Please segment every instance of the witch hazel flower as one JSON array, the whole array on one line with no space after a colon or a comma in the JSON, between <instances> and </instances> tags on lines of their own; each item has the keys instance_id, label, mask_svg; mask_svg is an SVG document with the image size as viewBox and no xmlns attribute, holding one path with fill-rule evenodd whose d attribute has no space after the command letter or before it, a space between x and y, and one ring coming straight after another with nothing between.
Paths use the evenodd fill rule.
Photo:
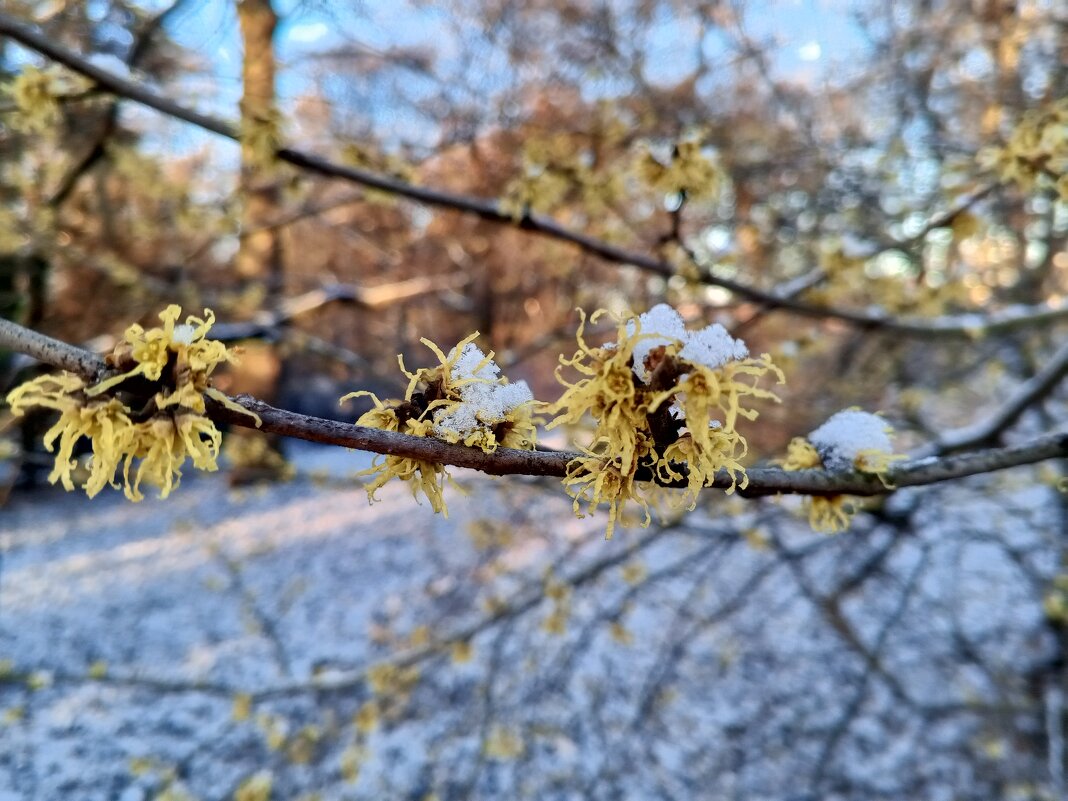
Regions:
<instances>
[{"instance_id":1,"label":"witch hazel flower","mask_svg":"<svg viewBox=\"0 0 1068 801\"><path fill-rule=\"evenodd\" d=\"M891 438L894 430L881 416L851 408L836 413L805 437L796 437L789 443L787 457L781 464L786 471L808 469L855 470L876 475L888 486L886 475L892 463L906 457L894 453ZM814 530L834 533L847 529L856 510L847 497L842 495L811 496L805 499L810 524Z\"/></svg>"},{"instance_id":2,"label":"witch hazel flower","mask_svg":"<svg viewBox=\"0 0 1068 801\"><path fill-rule=\"evenodd\" d=\"M525 382L510 383L493 360L493 353L485 353L473 343L480 333L475 332L460 342L446 355L436 344L425 338L420 341L438 358L438 365L409 372L404 365L403 358L398 356L400 367L409 380L404 399L383 402L371 392L359 391L347 394L340 400L368 396L375 406L355 422L360 425L479 448L488 454L500 447L533 450L536 438L533 395ZM366 488L372 503L377 490L394 478L407 482L417 500L420 492L426 496L435 512L448 514L443 492L445 482L451 478L443 465L401 456L386 455L377 457L373 466L359 475L374 476Z\"/></svg>"},{"instance_id":3,"label":"witch hazel flower","mask_svg":"<svg viewBox=\"0 0 1068 801\"><path fill-rule=\"evenodd\" d=\"M664 303L642 314L617 317L616 341L592 348L584 339L586 319L584 312L576 337L579 349L571 358L561 357L557 378L566 387L563 396L548 409L556 416L548 427L578 424L592 416L595 426L590 442L581 448L583 456L571 462L565 484L575 501L575 512L580 515L583 501L592 509L603 503L608 506L610 536L627 500L637 502L644 514L644 526L650 522L648 490L637 477L640 470L665 482L683 483L682 502L693 508L700 490L711 485L719 471L725 470L735 485L744 487L748 481L741 460L747 453L747 443L736 427L739 418L755 420L758 413L750 404L750 399L779 400L773 393L758 386L759 379L770 372L782 383L783 375L767 355L752 359L746 346L717 324L689 332L677 311ZM577 371L581 377L572 384L562 376L561 367ZM591 322L608 313L601 309L589 317Z\"/></svg>"},{"instance_id":4,"label":"witch hazel flower","mask_svg":"<svg viewBox=\"0 0 1068 801\"><path fill-rule=\"evenodd\" d=\"M142 484L154 485L163 499L179 486L183 464L189 459L197 470L216 471L222 434L206 413L206 398L254 419L258 427L260 419L211 386L211 374L219 365L236 359L224 343L207 338L214 321L213 312L205 309L204 318L188 316L185 323L177 324L182 308L173 304L159 315L162 325L146 329L136 323L127 329L122 340L106 358L115 374L94 384L72 374L44 375L18 386L7 395L7 402L17 416L37 407L59 412L59 419L44 436L44 445L50 452L58 448L49 482L60 482L68 492L74 489L75 449L81 439L88 440L91 450L88 479L81 486L91 498L108 486L122 489L129 500L143 500ZM116 477L121 467L121 483Z\"/></svg>"},{"instance_id":5,"label":"witch hazel flower","mask_svg":"<svg viewBox=\"0 0 1068 801\"><path fill-rule=\"evenodd\" d=\"M534 404L533 394L525 381L510 383L500 376L500 370L493 360L472 342L467 342L456 358L451 373L451 385L457 389L458 402L445 405L434 412L435 434L444 440L482 448L486 452L493 452L498 445L520 449L533 449L535 435L531 414ZM448 358L455 358L455 347Z\"/></svg>"}]
</instances>

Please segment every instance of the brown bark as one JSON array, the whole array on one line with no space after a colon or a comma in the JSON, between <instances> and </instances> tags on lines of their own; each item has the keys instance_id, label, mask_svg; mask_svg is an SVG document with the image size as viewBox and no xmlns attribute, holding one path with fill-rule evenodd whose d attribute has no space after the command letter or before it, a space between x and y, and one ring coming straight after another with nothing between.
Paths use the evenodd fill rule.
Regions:
<instances>
[{"instance_id":1,"label":"brown bark","mask_svg":"<svg viewBox=\"0 0 1068 801\"><path fill-rule=\"evenodd\" d=\"M240 191L244 201L242 213L242 235L235 265L238 275L245 281L264 281L267 291L268 305L282 290L283 267L280 236L278 231L269 227L277 217L279 201L279 188L271 169L263 163L249 142L242 141ZM277 18L269 0L238 0L238 13L243 45L243 93L241 103L242 130L249 130L272 119L276 112L275 78L276 70L273 41Z\"/></svg>"},{"instance_id":2,"label":"brown bark","mask_svg":"<svg viewBox=\"0 0 1068 801\"><path fill-rule=\"evenodd\" d=\"M269 0L238 0L237 7L243 47L241 117L241 166L239 191L242 199L240 240L235 262L235 271L243 289L250 292L243 297L242 313L250 314L264 307L273 310L279 306L284 287L284 273L281 233L274 225L280 215L280 191L273 162L248 133L272 125L276 117L276 69L273 39L278 20ZM225 382L231 391L250 393L273 400L278 397L285 366L275 347L265 343L249 343L241 361L230 370ZM271 435L267 451L236 462L230 475L232 484L263 477L285 464L275 457L281 450L281 440Z\"/></svg>"}]
</instances>

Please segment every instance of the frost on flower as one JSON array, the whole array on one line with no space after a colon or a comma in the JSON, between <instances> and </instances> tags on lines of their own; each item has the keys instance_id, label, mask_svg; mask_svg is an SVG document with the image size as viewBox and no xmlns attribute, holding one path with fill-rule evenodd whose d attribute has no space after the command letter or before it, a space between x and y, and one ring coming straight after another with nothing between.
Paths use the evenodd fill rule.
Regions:
<instances>
[{"instance_id":1,"label":"frost on flower","mask_svg":"<svg viewBox=\"0 0 1068 801\"><path fill-rule=\"evenodd\" d=\"M643 380L648 380L648 370L646 366L646 359L655 348L662 346L679 346L686 338L687 334L683 320L676 310L666 304L659 304L647 312L640 314L636 320L628 320L626 324L627 337L634 337L640 329L643 336L632 344L633 368L636 375Z\"/></svg>"},{"instance_id":2,"label":"frost on flower","mask_svg":"<svg viewBox=\"0 0 1068 801\"><path fill-rule=\"evenodd\" d=\"M748 358L749 353L745 343L730 336L724 327L717 323L689 335L684 346L679 355L682 359L714 369L732 361L740 361Z\"/></svg>"},{"instance_id":3,"label":"frost on flower","mask_svg":"<svg viewBox=\"0 0 1068 801\"><path fill-rule=\"evenodd\" d=\"M69 491L74 489L75 449L80 439L88 439L91 450L88 478L82 486L91 498L108 485L123 489L130 501L142 500L141 483L156 486L162 499L179 485L182 466L188 458L198 470L215 471L222 435L206 415L205 397L210 397L230 408L260 420L210 386L209 374L220 364L234 359L223 343L205 338L215 319L208 309L204 319L189 316L185 324L175 326L182 309L174 304L159 315L163 326L146 330L136 324L127 329L123 340L107 358L108 364L122 372L92 385L69 373L41 376L12 389L6 400L17 416L34 407L59 412L59 419L45 435L44 444L50 452L58 449L49 482L60 482ZM136 378L148 381L147 387L131 387L127 382ZM121 466L121 481L115 479Z\"/></svg>"},{"instance_id":4,"label":"frost on flower","mask_svg":"<svg viewBox=\"0 0 1068 801\"><path fill-rule=\"evenodd\" d=\"M877 475L886 484L885 475L891 464L905 457L894 454L890 436L894 431L882 417L856 409L846 409L835 414L807 436L794 438L789 445L787 457L781 464L788 471L819 468L838 470L854 469ZM810 523L815 530L832 533L848 529L854 509L844 495L814 496L805 499Z\"/></svg>"},{"instance_id":5,"label":"frost on flower","mask_svg":"<svg viewBox=\"0 0 1068 801\"><path fill-rule=\"evenodd\" d=\"M369 395L375 406L355 422L359 425L462 444L491 453L499 447L533 450L535 441L535 426L532 416L535 400L526 382L509 383L493 360L493 353L486 354L473 343L479 334L475 332L459 343L447 355L430 340L421 340L438 358L438 365L409 372L399 356L401 369L410 380L403 400L384 402L368 391L349 393L340 400ZM376 477L367 487L369 497L373 502L375 492L393 477L409 482L415 497L421 490L435 511L448 514L442 491L448 474L443 465L400 456L386 455L377 457L375 465L361 474Z\"/></svg>"},{"instance_id":6,"label":"frost on flower","mask_svg":"<svg viewBox=\"0 0 1068 801\"><path fill-rule=\"evenodd\" d=\"M648 492L637 479L640 469L667 482L685 483L684 501L693 509L700 489L712 484L718 471L726 470L734 484L745 486L748 478L740 461L747 453L747 442L735 427L739 417L754 421L758 412L749 405L750 399L778 400L773 393L758 386L759 379L770 371L781 383L784 377L767 355L751 359L745 346L717 325L688 332L677 312L663 303L643 314L617 318L616 341L592 348L584 339L585 314L577 332L578 350L572 358L561 358L561 367L572 367L581 377L574 384L564 380L558 367L557 378L566 388L560 399L548 409L556 416L548 427L582 422L588 413L597 425L581 457L571 462L565 483L579 512L583 501L592 509L603 503L608 506L610 537L625 501L637 501L649 522ZM606 312L594 312L591 322Z\"/></svg>"}]
</instances>

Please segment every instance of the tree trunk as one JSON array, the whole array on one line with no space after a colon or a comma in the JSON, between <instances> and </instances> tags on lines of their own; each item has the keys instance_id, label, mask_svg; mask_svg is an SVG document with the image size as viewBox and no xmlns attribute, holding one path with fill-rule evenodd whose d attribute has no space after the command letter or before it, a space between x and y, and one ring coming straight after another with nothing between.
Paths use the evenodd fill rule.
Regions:
<instances>
[{"instance_id":1,"label":"tree trunk","mask_svg":"<svg viewBox=\"0 0 1068 801\"><path fill-rule=\"evenodd\" d=\"M274 34L278 20L269 0L238 0L237 7L243 46L241 121L242 136L241 149L240 196L242 200L240 242L234 268L242 287L241 311L246 314L277 306L284 289L284 267L280 232L268 227L278 219L280 196L276 168L262 148L262 138L246 134L273 124L276 117ZM241 484L261 479L278 479L286 473L279 438L243 437L230 435L231 484ZM231 391L251 393L274 401L278 396L285 366L275 347L268 343L247 343L241 361L231 372L233 384Z\"/></svg>"},{"instance_id":2,"label":"tree trunk","mask_svg":"<svg viewBox=\"0 0 1068 801\"><path fill-rule=\"evenodd\" d=\"M263 228L276 220L279 201L279 191L276 177L248 139L242 142L240 191L244 201L242 211L242 233L236 261L237 274L245 282L263 282L268 306L281 293L283 282L283 268L280 237L277 231ZM243 92L241 104L241 128L246 131L273 119L275 115L275 62L273 40L277 17L268 0L238 0L238 13L243 44Z\"/></svg>"}]
</instances>

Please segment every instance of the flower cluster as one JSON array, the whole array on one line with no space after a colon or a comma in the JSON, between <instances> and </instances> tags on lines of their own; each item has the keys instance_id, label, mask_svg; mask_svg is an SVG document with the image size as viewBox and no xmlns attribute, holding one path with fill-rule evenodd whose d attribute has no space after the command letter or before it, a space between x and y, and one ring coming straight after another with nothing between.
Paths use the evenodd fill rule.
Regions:
<instances>
[{"instance_id":1,"label":"flower cluster","mask_svg":"<svg viewBox=\"0 0 1068 801\"><path fill-rule=\"evenodd\" d=\"M714 195L720 184L720 173L713 160L704 154L702 144L697 138L687 138L676 143L672 150L670 161L666 164L662 163L646 148L640 154L636 164L636 175L650 187L666 194L682 194L692 199L705 199Z\"/></svg>"},{"instance_id":2,"label":"flower cluster","mask_svg":"<svg viewBox=\"0 0 1068 801\"><path fill-rule=\"evenodd\" d=\"M204 319L189 316L184 324L176 324L182 309L173 304L159 315L164 326L146 330L136 324L127 329L124 338L108 357L108 364L119 372L93 385L70 373L40 376L12 390L6 401L18 416L35 407L59 412L59 419L45 435L44 443L49 452L58 449L49 482L61 482L66 490L74 490L75 449L80 439L88 439L92 454L83 488L91 498L108 485L120 488L115 476L121 465L123 490L129 500L142 500L141 483L157 486L161 498L166 498L180 481L182 465L188 457L197 469L215 471L222 435L206 414L206 396L232 409L259 419L210 386L209 376L219 364L234 359L223 343L205 338L215 319L208 309Z\"/></svg>"},{"instance_id":3,"label":"flower cluster","mask_svg":"<svg viewBox=\"0 0 1068 801\"><path fill-rule=\"evenodd\" d=\"M901 460L903 456L894 454L890 438L893 430L882 417L856 409L848 409L836 413L806 437L795 437L789 445L786 459L782 461L782 467L789 471L825 468L840 470L853 469L877 475L885 484L887 471L894 461ZM844 495L806 497L805 502L808 509L810 524L814 530L834 533L848 529L854 510Z\"/></svg>"},{"instance_id":4,"label":"flower cluster","mask_svg":"<svg viewBox=\"0 0 1068 801\"><path fill-rule=\"evenodd\" d=\"M473 343L480 334L476 332L460 342L447 355L429 339L420 340L438 357L438 365L409 372L399 356L400 368L410 380L403 400L383 402L370 392L360 391L347 394L340 400L369 396L375 406L356 421L357 425L436 439L455 444L459 443L491 453L500 446L531 451L535 446L536 430L532 415L536 403L526 382L509 383L493 360L493 352L486 354ZM377 459L375 464L362 474L376 477L367 487L368 496L373 502L375 491L394 477L409 483L415 496L422 491L435 511L448 514L442 490L448 475L443 465L402 456L387 455Z\"/></svg>"},{"instance_id":5,"label":"flower cluster","mask_svg":"<svg viewBox=\"0 0 1068 801\"><path fill-rule=\"evenodd\" d=\"M576 200L588 215L594 216L612 207L624 194L626 171L598 162L592 151L582 146L571 134L559 132L543 137L533 137L524 141L520 172L506 187L501 202L502 211L517 220L530 211L551 213L569 200ZM621 135L617 132L608 136Z\"/></svg>"},{"instance_id":6,"label":"flower cluster","mask_svg":"<svg viewBox=\"0 0 1068 801\"><path fill-rule=\"evenodd\" d=\"M1033 189L1041 179L1053 182L1062 200L1068 201L1068 99L1063 99L1044 108L1034 110L1024 115L1004 146L986 148L979 152L979 161L986 168L995 170L1004 181L1017 183L1024 189Z\"/></svg>"},{"instance_id":7,"label":"flower cluster","mask_svg":"<svg viewBox=\"0 0 1068 801\"><path fill-rule=\"evenodd\" d=\"M740 460L747 454L747 442L736 427L739 417L754 421L758 412L747 404L752 399L778 400L773 393L757 386L759 379L770 371L782 384L784 377L767 355L750 359L746 346L717 324L697 331L687 331L677 311L662 303L643 315L617 318L616 342L593 348L584 341L585 314L577 332L578 351L570 359L561 357L561 367L572 367L583 376L575 383L566 382L557 368L557 377L567 390L549 410L555 417L548 427L580 423L589 413L596 425L590 444L583 449L584 456L572 461L565 481L578 515L583 500L593 509L605 502L609 509L607 533L610 537L626 500L637 501L649 523L649 499L640 482L655 477L665 482L685 482L684 500L693 509L700 489L711 485L719 471L726 470L733 486L746 486L747 478ZM602 309L590 317L591 323L605 313Z\"/></svg>"},{"instance_id":8,"label":"flower cluster","mask_svg":"<svg viewBox=\"0 0 1068 801\"><path fill-rule=\"evenodd\" d=\"M59 119L60 111L56 96L55 75L50 72L28 65L4 88L11 97L19 113L15 120L16 126L28 133L39 133L47 130Z\"/></svg>"}]
</instances>

